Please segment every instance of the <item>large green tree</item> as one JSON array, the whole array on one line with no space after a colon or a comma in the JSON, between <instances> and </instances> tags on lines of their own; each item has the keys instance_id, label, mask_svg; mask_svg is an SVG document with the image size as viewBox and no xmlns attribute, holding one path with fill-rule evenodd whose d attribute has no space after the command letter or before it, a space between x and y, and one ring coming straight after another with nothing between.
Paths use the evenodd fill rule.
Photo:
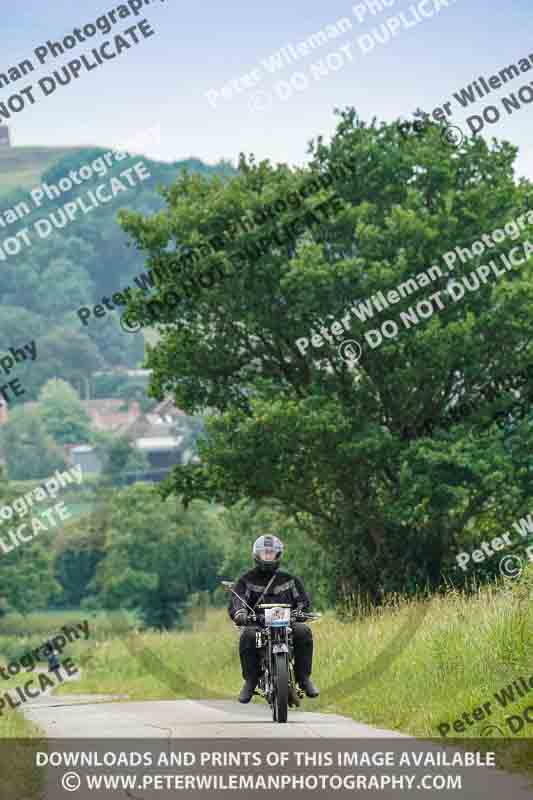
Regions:
<instances>
[{"instance_id":1,"label":"large green tree","mask_svg":"<svg viewBox=\"0 0 533 800\"><path fill-rule=\"evenodd\" d=\"M2 517L0 521L0 538L11 552L0 552L0 616L10 612L27 613L39 608L45 608L52 592L59 588L52 575L52 560L50 542L56 532L42 532L38 538L14 548L9 535L10 530L14 532L27 517L14 515L9 522ZM10 505L28 490L28 485L15 484L7 480L3 469L0 469L0 508Z\"/></svg>"},{"instance_id":2,"label":"large green tree","mask_svg":"<svg viewBox=\"0 0 533 800\"><path fill-rule=\"evenodd\" d=\"M83 599L89 596L94 588L92 584L98 565L104 557L105 525L97 512L83 516L81 520L71 522L64 527L54 543L54 552L53 565L55 577L62 590L56 596L56 604L68 607L78 607Z\"/></svg>"},{"instance_id":3,"label":"large green tree","mask_svg":"<svg viewBox=\"0 0 533 800\"><path fill-rule=\"evenodd\" d=\"M51 379L45 384L40 393L39 398L40 405L39 410L46 431L58 444L75 444L88 442L91 437L90 425L92 421L84 409L77 393L66 381L58 379Z\"/></svg>"},{"instance_id":4,"label":"large green tree","mask_svg":"<svg viewBox=\"0 0 533 800\"><path fill-rule=\"evenodd\" d=\"M124 410L127 410L129 406L133 401L137 401L143 413L150 412L158 402L153 398L148 397L146 392L147 384L145 380L127 378L127 381L123 385L116 389L116 398L124 398Z\"/></svg>"},{"instance_id":5,"label":"large green tree","mask_svg":"<svg viewBox=\"0 0 533 800\"><path fill-rule=\"evenodd\" d=\"M107 445L102 448L103 465L102 472L102 476L107 483L112 483L123 478L128 474L136 473L142 473L148 470L150 466L146 453L134 447L131 441L127 438L123 436L110 436Z\"/></svg>"},{"instance_id":6,"label":"large green tree","mask_svg":"<svg viewBox=\"0 0 533 800\"><path fill-rule=\"evenodd\" d=\"M200 445L202 466L175 470L170 489L187 497L214 497L229 505L242 498L277 499L331 554L336 563L338 592L362 591L377 599L385 592L438 584L468 528L488 518L503 526L514 518L530 499L532 430L524 420L510 437L493 417L512 400L505 377L523 371L532 362L533 294L530 262L466 295L461 303L450 302L417 325L372 350L369 345L355 370L341 358L334 340L302 355L294 342L330 319L340 319L354 302L388 290L441 260L443 254L458 246L465 247L523 213L526 186L515 184L513 167L517 152L508 142L488 145L480 138L469 139L457 150L433 125L422 135L403 136L395 124L365 124L352 109L343 111L331 143L311 142L309 167L301 171L241 157L240 175L228 186L185 175L165 195L169 208L154 217L123 213L123 226L159 273L155 312L164 325L164 335L147 357L157 395L173 390L179 405L191 414L208 407L218 412L208 421L208 438ZM304 212L284 202L307 181L328 173L336 178L300 203L307 208L335 193L341 202L337 214L304 225L282 226ZM239 241L224 245L224 232L277 200L278 218L241 235ZM185 279L198 278L210 264L221 268L226 277L190 296L171 294ZM214 235L216 251L181 268L174 251L178 244L196 247ZM352 315L348 337L364 343L364 333L385 319L365 324ZM129 306L142 322L150 319L150 303L138 293ZM458 279L488 259L480 256L463 264L458 258L453 275ZM530 381L518 378L519 404L529 406ZM490 250L491 259L517 243L507 239ZM254 253L247 243L274 236L278 238ZM413 303L408 296L388 314L396 318ZM416 296L417 301L446 286L446 278ZM454 415L450 409L460 399L464 411Z\"/></svg>"},{"instance_id":7,"label":"large green tree","mask_svg":"<svg viewBox=\"0 0 533 800\"><path fill-rule=\"evenodd\" d=\"M155 487L138 483L136 486L113 494L112 503L107 512L105 556L97 571L97 584L101 591L101 599L108 608L129 608L137 611L148 625L160 628L169 628L177 623L191 593L213 591L216 586L216 575L223 558L222 552L212 532L214 524L199 503L188 511L179 508L173 499L163 502Z\"/></svg>"},{"instance_id":8,"label":"large green tree","mask_svg":"<svg viewBox=\"0 0 533 800\"><path fill-rule=\"evenodd\" d=\"M12 480L26 480L46 478L57 469L66 468L66 458L61 448L55 444L51 436L47 433L41 418L37 412L28 412L24 407L19 407L10 412L8 421L0 430L0 438L6 462L8 477Z\"/></svg>"}]
</instances>

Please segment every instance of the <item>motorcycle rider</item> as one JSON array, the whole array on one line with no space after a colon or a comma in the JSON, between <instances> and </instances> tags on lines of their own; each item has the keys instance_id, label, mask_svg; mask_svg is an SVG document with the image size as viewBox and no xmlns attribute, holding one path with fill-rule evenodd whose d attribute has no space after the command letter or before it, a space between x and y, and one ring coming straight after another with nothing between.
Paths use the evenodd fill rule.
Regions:
<instances>
[{"instance_id":1,"label":"motorcycle rider","mask_svg":"<svg viewBox=\"0 0 533 800\"><path fill-rule=\"evenodd\" d=\"M51 642L48 642L51 648L50 656L49 654L48 659L48 671L53 671L59 668L61 664L56 650Z\"/></svg>"},{"instance_id":2,"label":"motorcycle rider","mask_svg":"<svg viewBox=\"0 0 533 800\"><path fill-rule=\"evenodd\" d=\"M261 603L273 603L290 604L293 609L301 611L309 609L311 601L300 579L285 572L281 572L279 568L284 548L280 539L271 535L262 535L253 543L252 554L257 567L242 575L234 588L235 592L253 608ZM250 702L259 679L259 661L256 646L256 631L259 627L249 620L249 609L233 594L228 611L233 622L242 628L240 637L239 650L242 672L245 682L238 697L241 704ZM302 622L292 622L296 681L307 696L313 698L319 696L319 690L311 680L313 649L313 639L310 627Z\"/></svg>"}]
</instances>

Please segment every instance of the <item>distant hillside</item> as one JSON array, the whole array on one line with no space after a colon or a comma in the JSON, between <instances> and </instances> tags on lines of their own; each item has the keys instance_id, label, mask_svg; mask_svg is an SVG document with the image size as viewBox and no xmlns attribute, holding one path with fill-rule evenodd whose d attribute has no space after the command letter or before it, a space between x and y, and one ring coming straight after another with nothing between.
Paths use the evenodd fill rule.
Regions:
<instances>
[{"instance_id":1,"label":"distant hillside","mask_svg":"<svg viewBox=\"0 0 533 800\"><path fill-rule=\"evenodd\" d=\"M0 147L0 197L15 189L30 189L39 184L41 175L60 159L80 148L74 147L28 147Z\"/></svg>"},{"instance_id":2,"label":"distant hillside","mask_svg":"<svg viewBox=\"0 0 533 800\"><path fill-rule=\"evenodd\" d=\"M91 318L85 325L76 311L82 307L91 307L129 285L145 270L146 257L141 251L129 246L130 240L116 219L120 208L151 216L167 207L159 188L172 186L183 169L210 178L217 176L230 180L237 172L226 160L210 166L193 157L169 164L138 155L113 162L105 174L97 174L55 199L44 198L38 207L31 203L27 191L41 183L56 184L71 171L93 162L111 148L26 148L0 149L0 213L22 201L27 203L29 211L1 230L0 241L25 229L29 230L29 243L3 261L0 291L0 340L6 348L22 341L39 340L38 360L21 365L16 376L22 380L28 400L35 400L41 387L50 377L61 377L77 387L91 371L119 366L136 367L141 363L144 353L144 335L148 335L152 344L157 334L147 331L137 336L126 335L120 324L120 310L111 308L104 319ZM149 177L130 189L116 193L111 202L93 206L88 193L134 165L142 158ZM88 213L79 213L67 225L62 206L79 198L84 201ZM49 222L51 230L43 237L34 229L38 219Z\"/></svg>"},{"instance_id":3,"label":"distant hillside","mask_svg":"<svg viewBox=\"0 0 533 800\"><path fill-rule=\"evenodd\" d=\"M71 155L77 151L93 151L93 148L75 146L71 147L51 147L26 146L22 147L0 147L0 198L14 190L28 190L40 184L43 174L65 157ZM236 171L229 162L222 161L214 166L205 165L201 160L190 158L174 163L193 171L205 174L234 175ZM104 152L112 148L100 148Z\"/></svg>"}]
</instances>

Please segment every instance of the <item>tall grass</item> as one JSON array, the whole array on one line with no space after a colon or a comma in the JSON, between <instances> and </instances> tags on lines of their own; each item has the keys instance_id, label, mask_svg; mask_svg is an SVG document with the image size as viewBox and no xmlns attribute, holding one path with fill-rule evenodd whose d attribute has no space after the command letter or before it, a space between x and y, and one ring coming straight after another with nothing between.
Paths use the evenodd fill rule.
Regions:
<instances>
[{"instance_id":1,"label":"tall grass","mask_svg":"<svg viewBox=\"0 0 533 800\"><path fill-rule=\"evenodd\" d=\"M323 691L318 701L306 702L306 707L343 713L368 723L421 736L439 736L437 724L459 718L462 713L493 699L492 694L520 675L527 677L533 674L533 609L529 600L533 577L531 572L514 584L479 588L473 596L453 590L427 601L395 601L388 607L377 609L354 621L341 621L330 611L313 627L315 642L315 676ZM236 696L241 682L238 654L238 636L223 610L213 610L188 633L143 633L100 642L94 649L90 670L80 685L65 687L62 691L94 690L115 692L126 691L133 699L173 697ZM503 718L515 708L498 710L496 703L489 722L503 725ZM479 736L484 724L482 720L456 736ZM526 705L526 698L514 704L518 708ZM518 735L527 736L527 727Z\"/></svg>"},{"instance_id":2,"label":"tall grass","mask_svg":"<svg viewBox=\"0 0 533 800\"><path fill-rule=\"evenodd\" d=\"M314 627L315 659L314 676L322 691L318 701L304 700L303 709L343 714L370 725L407 733L421 738L439 737L438 724L455 720L487 702L492 702L492 715L467 727L464 732L450 731L449 738L479 737L486 723L500 725L509 737L513 737L504 719L533 703L533 690L504 709L494 700L494 694L520 675L527 679L533 675L533 608L531 604L533 564L518 581L479 588L470 596L451 588L446 594L427 600L400 601L393 597L389 605L344 622L328 611ZM236 698L241 682L237 633L223 609L209 611L203 619L196 619L191 631L162 633L103 634L90 644L72 643L70 655L84 666L81 682L62 686L58 693L79 692L125 694L128 700ZM506 767L513 763L512 746L506 743L507 751L499 759ZM529 738L533 731L527 724L514 738ZM533 763L533 747L528 760Z\"/></svg>"},{"instance_id":3,"label":"tall grass","mask_svg":"<svg viewBox=\"0 0 533 800\"><path fill-rule=\"evenodd\" d=\"M133 614L122 612L97 612L81 609L37 612L29 615L11 614L0 620L0 661L8 662L21 657L25 654L45 644L48 639L60 635L62 626L75 627L87 620L89 625L89 644L121 636L136 626L136 619ZM74 643L67 645L65 651L68 655L74 652ZM86 634L78 631L83 639Z\"/></svg>"}]
</instances>

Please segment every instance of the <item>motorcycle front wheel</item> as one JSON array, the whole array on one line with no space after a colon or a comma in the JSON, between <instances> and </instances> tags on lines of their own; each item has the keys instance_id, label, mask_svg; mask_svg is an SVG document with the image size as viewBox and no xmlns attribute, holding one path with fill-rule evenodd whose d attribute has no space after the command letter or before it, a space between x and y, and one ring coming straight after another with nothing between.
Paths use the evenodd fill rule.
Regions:
<instances>
[{"instance_id":1,"label":"motorcycle front wheel","mask_svg":"<svg viewBox=\"0 0 533 800\"><path fill-rule=\"evenodd\" d=\"M288 700L289 680L288 665L286 653L279 653L274 656L274 678L273 682L274 686L273 709L273 720L279 723L286 723L288 714Z\"/></svg>"}]
</instances>

